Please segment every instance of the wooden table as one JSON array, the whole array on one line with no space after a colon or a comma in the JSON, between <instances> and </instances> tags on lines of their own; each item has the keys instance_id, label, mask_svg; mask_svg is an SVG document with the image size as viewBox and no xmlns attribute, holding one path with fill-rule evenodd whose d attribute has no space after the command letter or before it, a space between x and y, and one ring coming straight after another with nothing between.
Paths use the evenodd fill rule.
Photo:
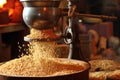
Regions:
<instances>
[{"instance_id":1,"label":"wooden table","mask_svg":"<svg viewBox=\"0 0 120 80\"><path fill-rule=\"evenodd\" d=\"M6 61L11 59L11 57L14 53L14 56L18 52L17 48L18 50L17 45L17 41L21 40L22 41L24 37L24 36L20 34L24 34L20 32L23 32L26 28L24 24L16 23L10 23L8 24L0 25L0 62ZM11 48L12 47L14 48Z\"/></svg>"},{"instance_id":2,"label":"wooden table","mask_svg":"<svg viewBox=\"0 0 120 80\"><path fill-rule=\"evenodd\" d=\"M25 26L22 25L24 24L16 23L10 23L8 24L0 25L0 35L2 33L6 33L18 31L25 30Z\"/></svg>"}]
</instances>

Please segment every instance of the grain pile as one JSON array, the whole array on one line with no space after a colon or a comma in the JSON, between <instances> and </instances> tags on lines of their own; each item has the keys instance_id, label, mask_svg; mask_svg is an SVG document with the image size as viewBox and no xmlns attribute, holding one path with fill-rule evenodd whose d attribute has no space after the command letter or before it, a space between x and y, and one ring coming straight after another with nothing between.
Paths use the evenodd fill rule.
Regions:
<instances>
[{"instance_id":1,"label":"grain pile","mask_svg":"<svg viewBox=\"0 0 120 80\"><path fill-rule=\"evenodd\" d=\"M91 65L90 74L89 73L90 80L107 80L109 78L111 80L119 80L120 78L119 77L120 77L120 73L117 72L120 71L120 64L117 62L113 61L115 60L100 59L102 60L98 59L100 60L93 60L89 61L90 65ZM118 76L117 78L114 77Z\"/></svg>"},{"instance_id":2,"label":"grain pile","mask_svg":"<svg viewBox=\"0 0 120 80\"><path fill-rule=\"evenodd\" d=\"M63 75L72 73L84 70L84 65L79 62L75 62L70 60L62 60L56 57L60 56L59 55L55 53L65 52L60 50L61 49L56 50L55 46L58 45L54 42L42 42L38 41L34 40L36 41L31 41L29 47L29 53L30 53L29 55L25 55L19 58L14 59L5 63L0 66L0 74L4 75L19 76L26 76L37 77L37 76L41 77L46 76ZM46 34L45 36L41 31L39 37L39 39L42 37L46 38ZM34 31L32 31L32 34L34 34ZM38 38L38 37L39 36L35 37Z\"/></svg>"},{"instance_id":3,"label":"grain pile","mask_svg":"<svg viewBox=\"0 0 120 80\"><path fill-rule=\"evenodd\" d=\"M108 77L110 80L120 80L120 70L116 70L112 72Z\"/></svg>"},{"instance_id":4,"label":"grain pile","mask_svg":"<svg viewBox=\"0 0 120 80\"><path fill-rule=\"evenodd\" d=\"M88 62L91 64L91 69L90 70L91 72L98 71L113 71L117 69L120 69L120 64L112 60L109 60L106 59L102 60L92 60Z\"/></svg>"},{"instance_id":5,"label":"grain pile","mask_svg":"<svg viewBox=\"0 0 120 80\"><path fill-rule=\"evenodd\" d=\"M108 71L101 71L99 72L93 72L95 73L91 72L89 74L89 80L107 80L107 76L112 73Z\"/></svg>"},{"instance_id":6,"label":"grain pile","mask_svg":"<svg viewBox=\"0 0 120 80\"><path fill-rule=\"evenodd\" d=\"M75 63L71 61L67 60L68 61L63 61L59 59L51 58L41 58L37 63L36 65L36 61L33 60L33 56L29 56L31 55L27 56L24 56L20 58L12 60L0 66L0 74L4 75L21 76L30 76L35 77L33 76L37 77L36 76L42 77L45 76L60 75L68 74L79 71L83 70L85 68L79 63Z\"/></svg>"}]
</instances>

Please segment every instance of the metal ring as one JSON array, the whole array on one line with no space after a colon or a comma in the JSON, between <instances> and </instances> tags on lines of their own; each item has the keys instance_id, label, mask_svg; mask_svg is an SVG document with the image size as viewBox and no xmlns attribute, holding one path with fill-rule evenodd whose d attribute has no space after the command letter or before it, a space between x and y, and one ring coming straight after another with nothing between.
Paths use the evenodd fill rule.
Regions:
<instances>
[{"instance_id":1,"label":"metal ring","mask_svg":"<svg viewBox=\"0 0 120 80\"><path fill-rule=\"evenodd\" d=\"M72 29L69 27L65 29L65 33L64 36L65 34L64 42L67 44L71 44L73 40L73 36Z\"/></svg>"}]
</instances>

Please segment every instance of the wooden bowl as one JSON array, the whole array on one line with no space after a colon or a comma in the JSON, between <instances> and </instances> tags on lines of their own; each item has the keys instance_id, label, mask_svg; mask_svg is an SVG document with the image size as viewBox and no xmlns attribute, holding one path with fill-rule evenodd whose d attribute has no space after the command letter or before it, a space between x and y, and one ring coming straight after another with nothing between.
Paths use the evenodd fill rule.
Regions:
<instances>
[{"instance_id":1,"label":"wooden bowl","mask_svg":"<svg viewBox=\"0 0 120 80\"><path fill-rule=\"evenodd\" d=\"M2 75L1 73L0 77L0 80L89 80L89 69L90 67L88 63L83 61L77 60L73 60L71 59L70 61L74 62L79 64L80 63L83 68L82 70L72 73L63 75L52 76L40 77L39 76L35 77L27 76L29 77L24 76L20 76L10 75ZM65 61L70 59L61 59L61 61Z\"/></svg>"}]
</instances>

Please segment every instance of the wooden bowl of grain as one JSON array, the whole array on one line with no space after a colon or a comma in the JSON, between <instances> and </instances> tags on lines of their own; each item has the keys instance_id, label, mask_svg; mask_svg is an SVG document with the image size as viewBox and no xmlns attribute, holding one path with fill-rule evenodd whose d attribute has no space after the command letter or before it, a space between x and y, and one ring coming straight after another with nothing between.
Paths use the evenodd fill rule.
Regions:
<instances>
[{"instance_id":1,"label":"wooden bowl of grain","mask_svg":"<svg viewBox=\"0 0 120 80\"><path fill-rule=\"evenodd\" d=\"M46 61L43 59L41 60L44 65L44 61L45 63L45 65L43 66L41 66L40 65L35 69L33 64L30 63L34 61L30 61L30 57L27 56L24 57L17 59L12 60L5 63L0 66L0 80L89 80L89 64L86 62L78 60L66 59L62 58L50 59L47 61ZM40 69L42 67L43 69L43 71L43 72ZM25 58L26 57L27 62L24 60ZM29 70L27 71L25 73L25 70ZM46 72L45 76L44 74L44 72ZM31 68L29 67L31 64ZM47 73L49 73L50 71L50 74ZM24 73L26 74L21 74ZM20 71L22 72L19 72ZM33 71L35 72L32 72Z\"/></svg>"}]
</instances>

